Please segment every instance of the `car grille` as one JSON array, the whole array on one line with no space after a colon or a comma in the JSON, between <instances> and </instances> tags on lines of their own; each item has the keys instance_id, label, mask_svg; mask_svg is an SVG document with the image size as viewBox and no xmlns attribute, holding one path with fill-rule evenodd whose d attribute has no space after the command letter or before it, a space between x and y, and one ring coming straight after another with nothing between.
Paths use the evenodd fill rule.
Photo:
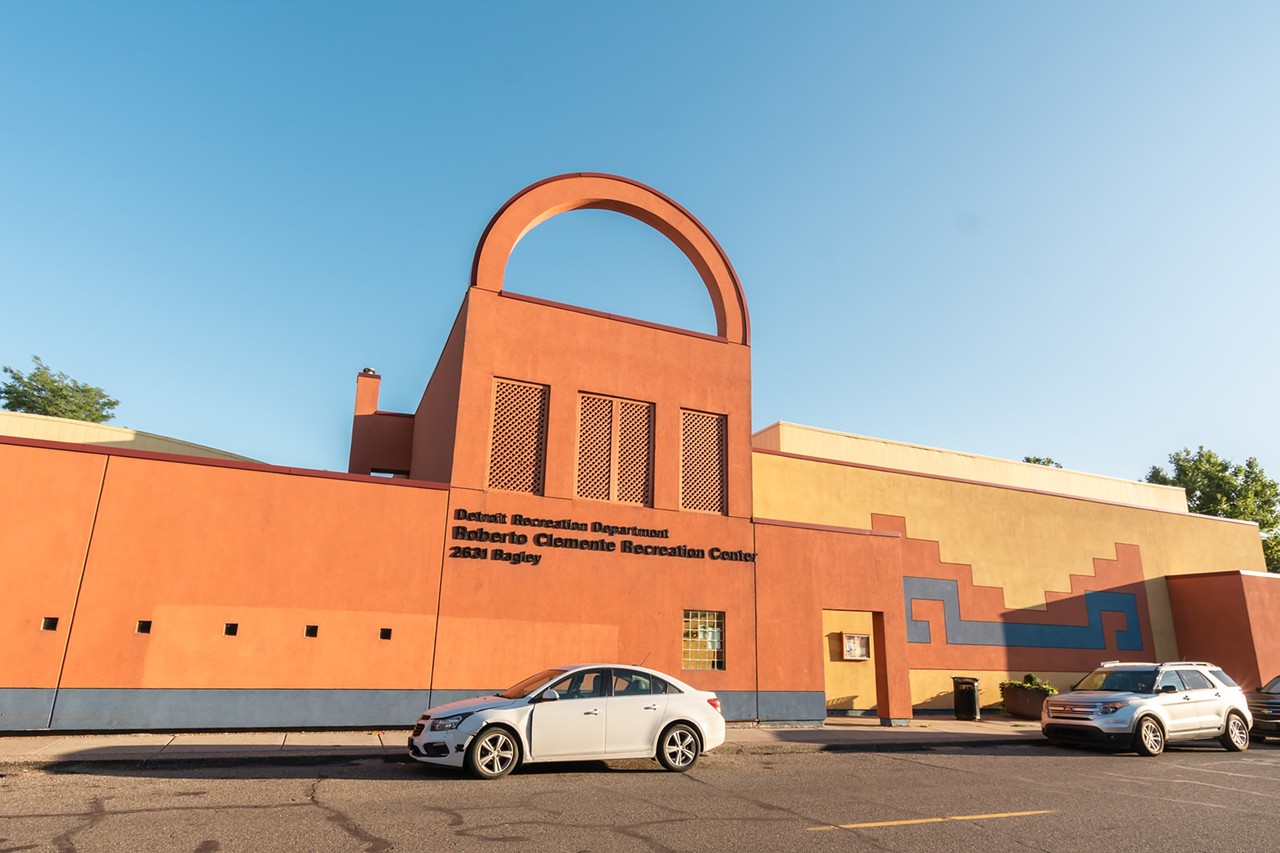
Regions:
<instances>
[{"instance_id":1,"label":"car grille","mask_svg":"<svg viewBox=\"0 0 1280 853\"><path fill-rule=\"evenodd\" d=\"M1257 717L1270 720L1280 718L1280 701L1273 701L1259 702L1255 701L1249 703L1250 711Z\"/></svg>"},{"instance_id":2,"label":"car grille","mask_svg":"<svg viewBox=\"0 0 1280 853\"><path fill-rule=\"evenodd\" d=\"M1047 714L1052 719L1069 719L1090 720L1096 712L1097 708L1096 704L1090 703L1053 703L1045 705Z\"/></svg>"}]
</instances>

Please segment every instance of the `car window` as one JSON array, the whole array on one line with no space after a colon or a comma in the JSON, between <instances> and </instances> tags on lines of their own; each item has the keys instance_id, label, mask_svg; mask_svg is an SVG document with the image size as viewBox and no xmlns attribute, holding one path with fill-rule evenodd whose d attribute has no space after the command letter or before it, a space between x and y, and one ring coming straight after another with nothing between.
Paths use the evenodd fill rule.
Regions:
<instances>
[{"instance_id":1,"label":"car window","mask_svg":"<svg viewBox=\"0 0 1280 853\"><path fill-rule=\"evenodd\" d=\"M1280 675L1270 681L1267 685L1262 688L1260 692L1280 694Z\"/></svg>"},{"instance_id":2,"label":"car window","mask_svg":"<svg viewBox=\"0 0 1280 853\"><path fill-rule=\"evenodd\" d=\"M652 681L650 676L644 673L628 670L613 670L613 696L648 695L652 692Z\"/></svg>"},{"instance_id":3,"label":"car window","mask_svg":"<svg viewBox=\"0 0 1280 853\"><path fill-rule=\"evenodd\" d=\"M1214 686L1210 680L1201 672L1194 670L1181 670L1180 673L1188 689L1192 690L1201 689L1210 689Z\"/></svg>"},{"instance_id":4,"label":"car window","mask_svg":"<svg viewBox=\"0 0 1280 853\"><path fill-rule=\"evenodd\" d=\"M570 675L551 685L550 689L555 690L561 700L566 700L586 698L597 698L601 696L604 681L602 672L598 670L588 670Z\"/></svg>"},{"instance_id":5,"label":"car window","mask_svg":"<svg viewBox=\"0 0 1280 853\"><path fill-rule=\"evenodd\" d=\"M1216 678L1224 685L1230 687L1235 687L1239 685L1224 671L1220 669L1211 669L1210 672Z\"/></svg>"},{"instance_id":6,"label":"car window","mask_svg":"<svg viewBox=\"0 0 1280 853\"><path fill-rule=\"evenodd\" d=\"M1122 670L1100 669L1089 674L1076 685L1075 689L1085 691L1128 692L1149 694L1154 692L1156 670Z\"/></svg>"},{"instance_id":7,"label":"car window","mask_svg":"<svg viewBox=\"0 0 1280 853\"><path fill-rule=\"evenodd\" d=\"M652 677L653 687L654 694L678 694L682 692L673 685L663 679L656 677ZM1280 682L1280 678L1276 681Z\"/></svg>"},{"instance_id":8,"label":"car window","mask_svg":"<svg viewBox=\"0 0 1280 853\"><path fill-rule=\"evenodd\" d=\"M1174 687L1179 693L1187 689L1184 681L1178 671L1168 670L1162 673L1158 685L1158 690L1163 690L1167 687Z\"/></svg>"},{"instance_id":9,"label":"car window","mask_svg":"<svg viewBox=\"0 0 1280 853\"><path fill-rule=\"evenodd\" d=\"M512 699L519 699L528 696L536 689L563 671L558 669L544 671L525 679L497 695L503 698Z\"/></svg>"}]
</instances>

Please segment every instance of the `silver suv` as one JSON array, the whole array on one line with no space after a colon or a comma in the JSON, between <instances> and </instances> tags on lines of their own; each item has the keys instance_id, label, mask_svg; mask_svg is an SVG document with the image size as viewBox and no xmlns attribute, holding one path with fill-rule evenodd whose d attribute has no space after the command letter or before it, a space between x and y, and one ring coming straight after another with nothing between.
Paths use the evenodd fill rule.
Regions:
<instances>
[{"instance_id":1,"label":"silver suv","mask_svg":"<svg viewBox=\"0 0 1280 853\"><path fill-rule=\"evenodd\" d=\"M1107 662L1085 677L1069 692L1048 698L1043 705L1041 730L1052 743L1111 745L1132 749L1145 756L1159 755L1169 743L1216 737L1225 749L1239 752L1248 748L1252 717L1243 692L1227 674L1214 665L1202 662L1136 663Z\"/></svg>"}]
</instances>

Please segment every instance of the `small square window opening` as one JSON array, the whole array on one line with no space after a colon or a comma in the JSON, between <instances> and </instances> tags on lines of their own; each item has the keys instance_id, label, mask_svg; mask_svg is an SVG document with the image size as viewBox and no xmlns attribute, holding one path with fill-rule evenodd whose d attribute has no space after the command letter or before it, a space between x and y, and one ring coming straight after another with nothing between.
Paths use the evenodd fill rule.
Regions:
<instances>
[{"instance_id":1,"label":"small square window opening","mask_svg":"<svg viewBox=\"0 0 1280 853\"><path fill-rule=\"evenodd\" d=\"M43 617L41 624L41 631L56 631L58 624L58 617Z\"/></svg>"},{"instance_id":2,"label":"small square window opening","mask_svg":"<svg viewBox=\"0 0 1280 853\"><path fill-rule=\"evenodd\" d=\"M381 640L390 640L392 637L392 628L381 628L379 636Z\"/></svg>"},{"instance_id":3,"label":"small square window opening","mask_svg":"<svg viewBox=\"0 0 1280 853\"><path fill-rule=\"evenodd\" d=\"M308 638L314 638L318 637L318 625L305 625L304 636Z\"/></svg>"},{"instance_id":4,"label":"small square window opening","mask_svg":"<svg viewBox=\"0 0 1280 853\"><path fill-rule=\"evenodd\" d=\"M224 636L237 636L238 632L238 623L224 623Z\"/></svg>"},{"instance_id":5,"label":"small square window opening","mask_svg":"<svg viewBox=\"0 0 1280 853\"><path fill-rule=\"evenodd\" d=\"M135 633L142 634L150 634L152 629L152 620L137 620Z\"/></svg>"}]
</instances>

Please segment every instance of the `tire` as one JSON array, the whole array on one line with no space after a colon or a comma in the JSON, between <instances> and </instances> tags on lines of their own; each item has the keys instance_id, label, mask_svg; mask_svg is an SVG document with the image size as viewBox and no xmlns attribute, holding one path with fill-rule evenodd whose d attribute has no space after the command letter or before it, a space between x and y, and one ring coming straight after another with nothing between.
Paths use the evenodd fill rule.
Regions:
<instances>
[{"instance_id":1,"label":"tire","mask_svg":"<svg viewBox=\"0 0 1280 853\"><path fill-rule=\"evenodd\" d=\"M695 764L700 754L700 743L697 733L687 724L676 724L664 731L658 742L657 759L665 769L675 772L685 772Z\"/></svg>"},{"instance_id":2,"label":"tire","mask_svg":"<svg viewBox=\"0 0 1280 853\"><path fill-rule=\"evenodd\" d=\"M1219 739L1220 744L1227 750L1233 752L1240 752L1248 749L1250 742L1250 736L1248 726L1241 715L1233 711L1228 714L1224 732Z\"/></svg>"},{"instance_id":3,"label":"tire","mask_svg":"<svg viewBox=\"0 0 1280 853\"><path fill-rule=\"evenodd\" d=\"M1165 734L1158 720L1150 716L1145 716L1139 720L1135 730L1134 739L1134 749L1141 756L1152 757L1160 755L1164 751L1165 743Z\"/></svg>"},{"instance_id":4,"label":"tire","mask_svg":"<svg viewBox=\"0 0 1280 853\"><path fill-rule=\"evenodd\" d=\"M479 779L498 779L510 773L520 762L520 748L514 735L507 729L497 726L493 726L478 733L468 748L465 761L468 771Z\"/></svg>"}]
</instances>

